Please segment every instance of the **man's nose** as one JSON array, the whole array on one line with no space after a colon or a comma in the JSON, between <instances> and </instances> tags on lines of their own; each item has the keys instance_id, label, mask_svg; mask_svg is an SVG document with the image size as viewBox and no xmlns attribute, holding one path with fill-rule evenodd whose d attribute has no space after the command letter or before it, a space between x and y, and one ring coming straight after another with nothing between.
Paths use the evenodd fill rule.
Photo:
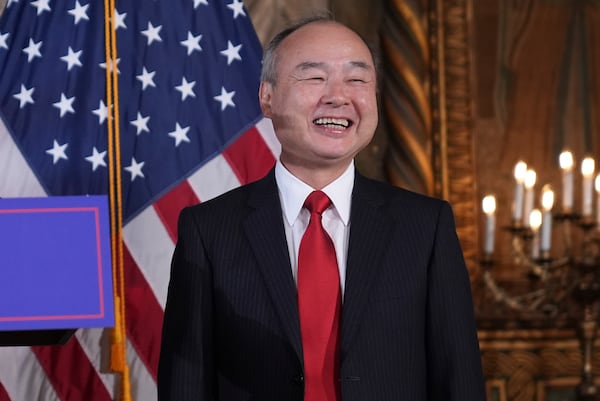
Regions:
<instances>
[{"instance_id":1,"label":"man's nose","mask_svg":"<svg viewBox=\"0 0 600 401\"><path fill-rule=\"evenodd\" d=\"M332 80L328 80L325 91L322 98L322 102L331 106L338 107L349 103L349 98L346 86L344 82Z\"/></svg>"}]
</instances>

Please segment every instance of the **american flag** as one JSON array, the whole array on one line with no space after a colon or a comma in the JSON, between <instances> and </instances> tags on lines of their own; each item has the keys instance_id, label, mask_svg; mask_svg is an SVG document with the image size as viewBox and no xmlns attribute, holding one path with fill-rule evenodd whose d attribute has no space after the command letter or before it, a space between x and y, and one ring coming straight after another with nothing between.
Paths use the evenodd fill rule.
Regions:
<instances>
[{"instance_id":1,"label":"american flag","mask_svg":"<svg viewBox=\"0 0 600 401\"><path fill-rule=\"evenodd\" d=\"M176 239L176 221L181 207L213 198L223 192L263 176L273 164L279 148L269 120L262 118L257 101L261 48L242 0L116 0L114 12L117 43L116 67L118 72L124 221L127 353L131 376L133 401L156 400L156 380L162 320L169 277L170 260ZM107 129L109 114L106 97L106 70L104 30L105 14L103 2L88 0L9 0L0 20L0 197L46 196L108 193ZM64 346L0 347L0 401L60 400L65 401L100 401L118 399L117 378L106 370L107 341L104 329L82 329Z\"/></svg>"}]
</instances>

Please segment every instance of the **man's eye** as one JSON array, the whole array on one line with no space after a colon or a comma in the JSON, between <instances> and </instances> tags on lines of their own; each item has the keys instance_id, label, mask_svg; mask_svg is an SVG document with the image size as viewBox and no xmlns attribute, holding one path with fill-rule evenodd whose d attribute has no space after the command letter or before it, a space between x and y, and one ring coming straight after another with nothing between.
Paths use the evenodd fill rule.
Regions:
<instances>
[{"instance_id":1,"label":"man's eye","mask_svg":"<svg viewBox=\"0 0 600 401\"><path fill-rule=\"evenodd\" d=\"M310 77L306 79L309 81L324 81L324 78L323 77L315 76L314 77Z\"/></svg>"},{"instance_id":2,"label":"man's eye","mask_svg":"<svg viewBox=\"0 0 600 401\"><path fill-rule=\"evenodd\" d=\"M353 83L366 83L366 80L359 78L355 78L348 80Z\"/></svg>"}]
</instances>

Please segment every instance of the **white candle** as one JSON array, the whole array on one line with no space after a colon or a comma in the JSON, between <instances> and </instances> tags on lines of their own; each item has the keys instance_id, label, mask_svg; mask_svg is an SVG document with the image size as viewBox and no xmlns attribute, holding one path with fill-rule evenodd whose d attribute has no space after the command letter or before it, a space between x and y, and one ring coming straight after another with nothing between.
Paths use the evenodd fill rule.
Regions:
<instances>
[{"instance_id":1,"label":"white candle","mask_svg":"<svg viewBox=\"0 0 600 401\"><path fill-rule=\"evenodd\" d=\"M536 173L533 169L528 169L526 173L524 181L525 193L524 207L523 218L523 224L525 227L529 227L529 222L530 214L533 208L534 200L534 188L536 181Z\"/></svg>"},{"instance_id":2,"label":"white candle","mask_svg":"<svg viewBox=\"0 0 600 401\"><path fill-rule=\"evenodd\" d=\"M600 174L598 174L595 179L596 200L596 229L600 231Z\"/></svg>"},{"instance_id":3,"label":"white candle","mask_svg":"<svg viewBox=\"0 0 600 401\"><path fill-rule=\"evenodd\" d=\"M595 168L595 164L594 159L588 157L583 160L581 167L581 169L583 180L583 187L582 210L582 217L592 217L593 193L593 177Z\"/></svg>"},{"instance_id":4,"label":"white candle","mask_svg":"<svg viewBox=\"0 0 600 401\"><path fill-rule=\"evenodd\" d=\"M495 219L496 201L494 195L488 195L483 198L482 203L482 208L484 212L486 217L485 222L485 233L484 248L484 252L486 256L490 256L494 253L495 231Z\"/></svg>"},{"instance_id":5,"label":"white candle","mask_svg":"<svg viewBox=\"0 0 600 401\"><path fill-rule=\"evenodd\" d=\"M515 182L515 189L513 207L513 221L519 224L522 218L523 208L523 193L524 189L523 185L527 169L526 163L520 160L515 166L514 172Z\"/></svg>"},{"instance_id":6,"label":"white candle","mask_svg":"<svg viewBox=\"0 0 600 401\"><path fill-rule=\"evenodd\" d=\"M541 230L541 241L540 248L543 253L549 253L551 248L552 217L552 209L554 201L554 193L548 185L545 185L542 191L542 206L543 210Z\"/></svg>"},{"instance_id":7,"label":"white candle","mask_svg":"<svg viewBox=\"0 0 600 401\"><path fill-rule=\"evenodd\" d=\"M539 209L535 209L530 213L529 224L533 234L533 238L531 248L531 258L535 259L539 258L539 251L540 247L539 238L539 229L542 223L542 214Z\"/></svg>"},{"instance_id":8,"label":"white candle","mask_svg":"<svg viewBox=\"0 0 600 401\"><path fill-rule=\"evenodd\" d=\"M559 157L559 163L562 170L562 203L563 213L568 213L572 212L573 204L573 189L574 185L573 182L574 178L573 171L574 161L572 153L569 151L563 151Z\"/></svg>"}]
</instances>

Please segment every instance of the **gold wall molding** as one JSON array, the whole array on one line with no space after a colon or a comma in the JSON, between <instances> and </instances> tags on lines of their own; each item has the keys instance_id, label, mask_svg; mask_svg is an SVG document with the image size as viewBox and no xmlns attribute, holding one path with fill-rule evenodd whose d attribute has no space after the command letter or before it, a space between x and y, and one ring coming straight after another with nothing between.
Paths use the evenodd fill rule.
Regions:
<instances>
[{"instance_id":1,"label":"gold wall molding","mask_svg":"<svg viewBox=\"0 0 600 401\"><path fill-rule=\"evenodd\" d=\"M431 100L434 112L432 130L433 139L432 160L435 174L434 178L435 194L446 199L452 204L456 218L457 231L462 243L464 254L472 280L479 275L478 260L478 210L475 165L475 151L472 124L472 99L470 43L471 4L469 0L432 0L430 4L429 23L429 38L432 51L431 74Z\"/></svg>"}]
</instances>

